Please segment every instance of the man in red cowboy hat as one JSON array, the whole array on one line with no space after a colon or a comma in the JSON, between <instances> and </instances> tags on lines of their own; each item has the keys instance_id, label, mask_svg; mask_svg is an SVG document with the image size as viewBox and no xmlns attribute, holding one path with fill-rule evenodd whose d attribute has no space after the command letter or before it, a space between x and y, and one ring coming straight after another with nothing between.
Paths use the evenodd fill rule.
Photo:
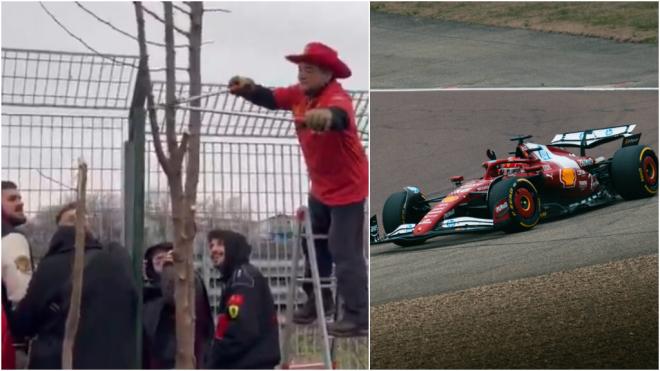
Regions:
<instances>
[{"instance_id":1,"label":"man in red cowboy hat","mask_svg":"<svg viewBox=\"0 0 660 371\"><path fill-rule=\"evenodd\" d=\"M312 42L306 45L303 54L286 56L286 59L298 65L298 84L287 87L268 89L245 77L235 76L229 82L230 92L268 109L284 109L293 111L296 131L306 163L311 183L309 198L309 209L315 234L328 234L328 240L316 240L319 270L322 276L329 276L332 269L332 259L336 265L337 289L344 302L344 315L342 320L328 325L328 332L335 336L348 336L365 335L368 331L368 283L366 263L363 255L364 213L365 200L368 195L368 164L366 155L359 138L351 98L336 79L351 77L351 71L332 48L318 42ZM296 322L303 323L314 322L316 315L311 287L307 286L308 301L296 315ZM327 290L323 295L326 302L331 301L331 296Z\"/></svg>"}]
</instances>

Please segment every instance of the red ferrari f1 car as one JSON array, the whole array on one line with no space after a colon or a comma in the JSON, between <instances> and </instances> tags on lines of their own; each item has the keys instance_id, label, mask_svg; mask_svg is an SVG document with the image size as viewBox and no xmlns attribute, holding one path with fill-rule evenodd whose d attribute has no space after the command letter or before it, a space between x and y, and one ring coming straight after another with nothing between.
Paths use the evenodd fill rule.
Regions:
<instances>
[{"instance_id":1,"label":"red ferrari f1 car","mask_svg":"<svg viewBox=\"0 0 660 371\"><path fill-rule=\"evenodd\" d=\"M377 217L371 216L371 245L390 242L402 246L417 245L432 237L463 232L498 230L513 232L529 230L544 218L569 214L582 209L604 205L616 201L617 195L626 200L654 196L658 188L658 160L656 154L650 147L638 144L642 134L633 134L634 123L614 127L559 134L555 136L548 146L525 141L532 136L522 136L510 139L518 142L513 156L498 160L492 150L487 150L488 161L484 162L485 173L481 178L464 182L462 175L449 178L457 186L450 194L428 198L416 187L408 186L402 191L390 195L383 206L382 221L385 236L380 234ZM585 155L585 150L622 138L622 147L609 159L602 157L595 158ZM567 151L566 147L579 147L580 156Z\"/></svg>"}]
</instances>

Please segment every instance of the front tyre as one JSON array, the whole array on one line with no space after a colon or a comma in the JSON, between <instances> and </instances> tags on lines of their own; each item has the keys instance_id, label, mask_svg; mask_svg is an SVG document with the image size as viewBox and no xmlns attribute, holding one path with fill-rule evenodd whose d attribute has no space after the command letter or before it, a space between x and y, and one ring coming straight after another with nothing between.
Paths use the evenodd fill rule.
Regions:
<instances>
[{"instance_id":1,"label":"front tyre","mask_svg":"<svg viewBox=\"0 0 660 371\"><path fill-rule=\"evenodd\" d=\"M390 233L394 231L402 224L415 223L419 222L423 216L421 213L411 212L413 206L425 206L423 205L407 205L408 202L419 203L419 201L410 199L410 195L406 191L402 191L391 194L387 199L383 207L382 216L383 226L385 233ZM405 247L418 245L425 242L426 238L408 237L393 241L394 244Z\"/></svg>"},{"instance_id":2,"label":"front tyre","mask_svg":"<svg viewBox=\"0 0 660 371\"><path fill-rule=\"evenodd\" d=\"M489 209L493 218L494 227L508 232L515 232L528 230L532 228L539 222L540 218L541 204L538 192L533 184L528 179L522 178L509 178L496 183L491 189L489 193L488 200Z\"/></svg>"}]
</instances>

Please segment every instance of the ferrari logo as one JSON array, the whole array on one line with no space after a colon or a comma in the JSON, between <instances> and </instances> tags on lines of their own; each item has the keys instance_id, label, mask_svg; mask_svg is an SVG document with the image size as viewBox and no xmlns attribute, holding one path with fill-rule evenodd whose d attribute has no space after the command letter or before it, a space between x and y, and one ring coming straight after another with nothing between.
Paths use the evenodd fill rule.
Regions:
<instances>
[{"instance_id":1,"label":"ferrari logo","mask_svg":"<svg viewBox=\"0 0 660 371\"><path fill-rule=\"evenodd\" d=\"M230 305L228 308L228 312L231 319L235 319L238 317L239 311L239 306L237 305Z\"/></svg>"},{"instance_id":2,"label":"ferrari logo","mask_svg":"<svg viewBox=\"0 0 660 371\"><path fill-rule=\"evenodd\" d=\"M31 269L30 259L25 255L21 255L16 258L14 262L17 269L19 271L22 273L26 274L30 273Z\"/></svg>"},{"instance_id":3,"label":"ferrari logo","mask_svg":"<svg viewBox=\"0 0 660 371\"><path fill-rule=\"evenodd\" d=\"M561 174L560 179L565 188L571 188L575 187L576 179L576 170L572 168L565 168L561 169Z\"/></svg>"}]
</instances>

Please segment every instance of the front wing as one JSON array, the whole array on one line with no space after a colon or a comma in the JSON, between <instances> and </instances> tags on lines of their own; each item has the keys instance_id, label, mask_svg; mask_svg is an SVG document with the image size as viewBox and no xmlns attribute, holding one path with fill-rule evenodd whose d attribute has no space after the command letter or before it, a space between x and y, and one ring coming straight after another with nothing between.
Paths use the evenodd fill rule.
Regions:
<instances>
[{"instance_id":1,"label":"front wing","mask_svg":"<svg viewBox=\"0 0 660 371\"><path fill-rule=\"evenodd\" d=\"M424 240L438 236L462 233L479 232L490 231L494 230L492 219L486 219L470 217L458 217L444 220L428 233L421 236L414 236L413 231L416 224L402 224L395 230L382 237L380 236L376 216L371 217L371 237L370 244L374 245L403 240Z\"/></svg>"}]
</instances>

